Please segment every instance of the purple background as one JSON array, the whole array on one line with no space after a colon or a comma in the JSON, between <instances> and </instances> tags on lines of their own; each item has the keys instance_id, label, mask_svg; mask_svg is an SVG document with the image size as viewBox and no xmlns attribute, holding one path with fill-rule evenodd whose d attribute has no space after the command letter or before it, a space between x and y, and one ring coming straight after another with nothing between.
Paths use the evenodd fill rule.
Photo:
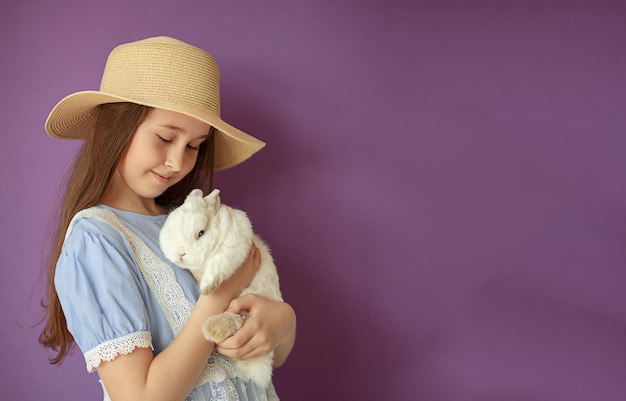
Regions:
<instances>
[{"instance_id":1,"label":"purple background","mask_svg":"<svg viewBox=\"0 0 626 401\"><path fill-rule=\"evenodd\" d=\"M162 34L174 36L211 51L222 67L222 106L224 119L270 143L267 149L243 165L216 177L226 203L248 210L258 230L273 247L286 297L298 312L299 338L289 362L274 375L283 400L429 400L433 401L626 400L626 134L626 8L623 4L519 2L507 5L466 1L455 4L424 4L406 1L110 1L18 1L0 5L1 91L0 201L3 272L0 284L1 325L0 400L94 400L101 397L96 375L87 375L80 351L59 368L47 365L49 354L36 343L39 331L25 328L36 321L42 286L39 274L49 239L49 220L60 182L78 143L48 139L42 127L48 112L61 97L73 91L97 88L107 53L119 43Z\"/></svg>"}]
</instances>

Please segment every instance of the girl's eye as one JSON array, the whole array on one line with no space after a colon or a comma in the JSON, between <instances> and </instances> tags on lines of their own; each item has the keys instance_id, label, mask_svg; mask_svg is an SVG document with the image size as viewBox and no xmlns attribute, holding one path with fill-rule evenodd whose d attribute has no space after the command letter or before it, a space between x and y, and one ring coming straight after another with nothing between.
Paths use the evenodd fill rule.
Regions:
<instances>
[{"instance_id":1,"label":"girl's eye","mask_svg":"<svg viewBox=\"0 0 626 401\"><path fill-rule=\"evenodd\" d=\"M187 148L194 151L198 151L199 150L199 146L197 146L187 145Z\"/></svg>"},{"instance_id":2,"label":"girl's eye","mask_svg":"<svg viewBox=\"0 0 626 401\"><path fill-rule=\"evenodd\" d=\"M198 238L202 237L205 233L205 230L200 230L198 233Z\"/></svg>"},{"instance_id":3,"label":"girl's eye","mask_svg":"<svg viewBox=\"0 0 626 401\"><path fill-rule=\"evenodd\" d=\"M163 137L159 135L157 135L162 141L167 143L171 142L171 139L168 139Z\"/></svg>"}]
</instances>

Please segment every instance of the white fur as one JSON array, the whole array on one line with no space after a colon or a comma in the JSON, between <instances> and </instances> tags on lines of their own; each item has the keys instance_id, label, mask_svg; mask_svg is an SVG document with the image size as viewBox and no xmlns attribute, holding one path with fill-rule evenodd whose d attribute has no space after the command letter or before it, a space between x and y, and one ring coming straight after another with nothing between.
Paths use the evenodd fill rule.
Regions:
<instances>
[{"instance_id":1,"label":"white fur","mask_svg":"<svg viewBox=\"0 0 626 401\"><path fill-rule=\"evenodd\" d=\"M160 233L160 245L163 252L168 259L179 266L193 272L196 277L201 274L200 289L202 293L207 294L235 272L246 259L253 240L261 254L261 265L250 286L243 291L241 295L253 293L277 301L282 301L277 271L267 245L253 232L250 220L243 211L221 204L219 196L219 190L215 189L204 198L201 190L195 188L187 197L183 204L170 213ZM236 332L243 325L244 317L232 313L226 312L210 318L203 326L203 333L207 340L219 343ZM235 362L237 368L244 378L250 379L265 389L271 380L272 370L273 352L265 356Z\"/></svg>"}]
</instances>

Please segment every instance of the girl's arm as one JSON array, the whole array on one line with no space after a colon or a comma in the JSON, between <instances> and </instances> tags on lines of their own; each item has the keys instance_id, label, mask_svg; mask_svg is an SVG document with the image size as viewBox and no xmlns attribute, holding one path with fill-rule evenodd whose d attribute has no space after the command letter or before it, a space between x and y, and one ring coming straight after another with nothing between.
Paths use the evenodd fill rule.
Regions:
<instances>
[{"instance_id":1,"label":"girl's arm","mask_svg":"<svg viewBox=\"0 0 626 401\"><path fill-rule=\"evenodd\" d=\"M183 400L189 393L207 362L214 345L205 340L202 334L201 326L209 317L223 312L229 304L251 281L260 263L260 254L255 247L247 260L236 273L208 295L201 295L189 318L178 335L170 345L155 357L149 348L137 348L127 355L120 355L111 361L102 362L98 368L98 372L103 383L112 400L119 401L129 400L136 401L146 400L155 401Z\"/></svg>"},{"instance_id":2,"label":"girl's arm","mask_svg":"<svg viewBox=\"0 0 626 401\"><path fill-rule=\"evenodd\" d=\"M260 296L250 294L232 301L228 309L231 313L238 313L244 310L248 311L249 315L242 328L233 335L217 345L217 351L226 356L242 360L265 355L274 349L274 367L279 367L284 363L294 346L296 335L296 316L292 307L284 302L276 302Z\"/></svg>"}]
</instances>

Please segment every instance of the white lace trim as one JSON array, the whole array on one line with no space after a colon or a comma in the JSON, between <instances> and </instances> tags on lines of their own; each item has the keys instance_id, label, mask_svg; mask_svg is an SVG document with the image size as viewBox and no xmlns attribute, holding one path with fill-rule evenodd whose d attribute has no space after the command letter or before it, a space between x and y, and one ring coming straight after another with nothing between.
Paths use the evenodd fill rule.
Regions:
<instances>
[{"instance_id":1,"label":"white lace trim","mask_svg":"<svg viewBox=\"0 0 626 401\"><path fill-rule=\"evenodd\" d=\"M166 263L151 250L140 237L133 232L110 210L97 207L93 207L81 211L75 215L68 229L68 235L73 224L77 219L85 217L93 218L108 224L118 230L127 240L135 257L142 275L160 305L174 336L178 334L189 317L193 308L193 303L186 297L182 288L177 281L172 267ZM221 382L228 378L242 377L237 371L232 360L218 353L214 350L194 386L199 386L209 382Z\"/></svg>"},{"instance_id":2,"label":"white lace trim","mask_svg":"<svg viewBox=\"0 0 626 401\"><path fill-rule=\"evenodd\" d=\"M110 361L121 355L125 355L130 353L136 348L149 348L153 349L152 344L152 337L150 332L146 331L136 332L113 340L107 341L84 353L84 357L86 362L87 371L91 373L95 371L102 361Z\"/></svg>"}]
</instances>

